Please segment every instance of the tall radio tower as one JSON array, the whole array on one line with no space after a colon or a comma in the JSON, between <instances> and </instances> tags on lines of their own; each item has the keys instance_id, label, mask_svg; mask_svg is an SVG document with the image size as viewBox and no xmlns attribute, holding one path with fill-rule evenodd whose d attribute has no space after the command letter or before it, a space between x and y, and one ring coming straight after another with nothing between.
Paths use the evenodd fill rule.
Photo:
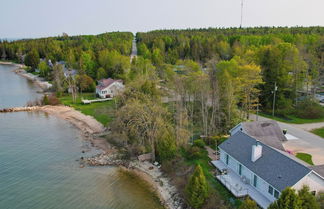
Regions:
<instances>
[{"instance_id":1,"label":"tall radio tower","mask_svg":"<svg viewBox=\"0 0 324 209\"><path fill-rule=\"evenodd\" d=\"M243 14L243 0L241 0L241 15L240 28L242 28Z\"/></svg>"}]
</instances>

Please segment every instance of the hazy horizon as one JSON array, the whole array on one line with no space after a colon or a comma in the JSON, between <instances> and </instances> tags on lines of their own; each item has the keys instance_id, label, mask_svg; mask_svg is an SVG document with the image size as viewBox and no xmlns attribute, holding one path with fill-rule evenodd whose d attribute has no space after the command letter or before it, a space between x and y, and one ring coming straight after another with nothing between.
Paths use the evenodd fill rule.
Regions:
<instances>
[{"instance_id":1,"label":"hazy horizon","mask_svg":"<svg viewBox=\"0 0 324 209\"><path fill-rule=\"evenodd\" d=\"M118 31L143 32L161 29L216 28L240 27L241 5L241 0L203 0L199 1L191 0L164 0L163 2L151 0L140 0L136 1L124 0L117 1L113 0L97 0L93 1L79 0L71 0L67 1L59 0L54 1L38 0L32 0L26 1L20 0L2 1L2 10L0 14L0 23L0 39L13 39L34 38L54 36L60 35L64 32L70 35L93 35L108 32ZM243 27L267 27L324 26L324 14L322 11L324 4L324 0L275 0L271 1L265 0L244 0L243 15Z\"/></svg>"}]
</instances>

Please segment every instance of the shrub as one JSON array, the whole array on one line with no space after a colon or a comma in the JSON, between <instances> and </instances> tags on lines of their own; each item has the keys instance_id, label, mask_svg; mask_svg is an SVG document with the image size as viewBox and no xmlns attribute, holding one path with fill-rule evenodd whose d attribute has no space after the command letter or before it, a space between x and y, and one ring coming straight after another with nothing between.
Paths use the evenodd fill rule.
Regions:
<instances>
[{"instance_id":1,"label":"shrub","mask_svg":"<svg viewBox=\"0 0 324 209\"><path fill-rule=\"evenodd\" d=\"M216 136L212 136L214 137L207 137L203 139L205 140L203 140L205 144L211 146L215 146L216 144L217 138L219 137Z\"/></svg>"},{"instance_id":2,"label":"shrub","mask_svg":"<svg viewBox=\"0 0 324 209\"><path fill-rule=\"evenodd\" d=\"M190 159L196 159L201 157L201 148L200 148L196 146L194 146L190 147L187 151L187 158Z\"/></svg>"},{"instance_id":3,"label":"shrub","mask_svg":"<svg viewBox=\"0 0 324 209\"><path fill-rule=\"evenodd\" d=\"M321 105L314 101L309 99L308 99L301 102L297 105L295 113L298 117L308 119L315 119L324 117L324 109Z\"/></svg>"},{"instance_id":4,"label":"shrub","mask_svg":"<svg viewBox=\"0 0 324 209\"><path fill-rule=\"evenodd\" d=\"M45 105L49 105L49 100L47 95L44 95L43 100L43 104Z\"/></svg>"},{"instance_id":5,"label":"shrub","mask_svg":"<svg viewBox=\"0 0 324 209\"><path fill-rule=\"evenodd\" d=\"M200 148L204 148L205 146L205 142L203 140L199 139L198 139L194 141L193 146L199 147Z\"/></svg>"},{"instance_id":6,"label":"shrub","mask_svg":"<svg viewBox=\"0 0 324 209\"><path fill-rule=\"evenodd\" d=\"M60 100L54 95L50 95L46 97L48 98L45 100L45 96L46 96L45 94L43 101L45 106L46 105L58 105L60 104ZM44 103L47 102L47 104Z\"/></svg>"},{"instance_id":7,"label":"shrub","mask_svg":"<svg viewBox=\"0 0 324 209\"><path fill-rule=\"evenodd\" d=\"M252 200L248 197L247 197L240 206L239 209L258 209L258 207L255 201Z\"/></svg>"}]
</instances>

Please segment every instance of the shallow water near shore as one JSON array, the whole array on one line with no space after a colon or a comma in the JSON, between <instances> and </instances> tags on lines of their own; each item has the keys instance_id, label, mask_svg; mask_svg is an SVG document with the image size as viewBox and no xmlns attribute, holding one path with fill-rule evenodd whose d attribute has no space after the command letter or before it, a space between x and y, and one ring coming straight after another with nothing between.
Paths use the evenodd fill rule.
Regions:
<instances>
[{"instance_id":1,"label":"shallow water near shore","mask_svg":"<svg viewBox=\"0 0 324 209\"><path fill-rule=\"evenodd\" d=\"M90 147L88 143L83 141L79 131L66 121L38 112L0 113L0 209L19 209L29 208L38 209L48 208L59 209L69 209L73 208L88 209L96 208L119 209L139 209L162 208L152 194L141 187L133 180L120 175L115 167L90 167L80 168L78 160L81 156L93 155L97 151L93 149L85 153L80 152ZM12 72L13 66L0 65L0 108L23 106L27 102L41 96L35 92L39 89L30 82Z\"/></svg>"}]
</instances>

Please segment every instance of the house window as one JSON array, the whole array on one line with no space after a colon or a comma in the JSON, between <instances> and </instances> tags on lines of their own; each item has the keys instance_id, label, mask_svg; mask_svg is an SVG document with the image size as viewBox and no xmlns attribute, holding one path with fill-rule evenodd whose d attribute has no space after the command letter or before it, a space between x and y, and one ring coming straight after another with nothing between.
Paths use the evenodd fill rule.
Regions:
<instances>
[{"instance_id":1,"label":"house window","mask_svg":"<svg viewBox=\"0 0 324 209\"><path fill-rule=\"evenodd\" d=\"M273 195L273 187L269 185L268 189L268 193L272 195Z\"/></svg>"},{"instance_id":2,"label":"house window","mask_svg":"<svg viewBox=\"0 0 324 209\"><path fill-rule=\"evenodd\" d=\"M279 192L276 190L274 190L274 197L278 199L279 197Z\"/></svg>"},{"instance_id":3,"label":"house window","mask_svg":"<svg viewBox=\"0 0 324 209\"><path fill-rule=\"evenodd\" d=\"M253 186L256 187L257 187L257 182L258 180L256 175L254 175L253 180Z\"/></svg>"},{"instance_id":4,"label":"house window","mask_svg":"<svg viewBox=\"0 0 324 209\"><path fill-rule=\"evenodd\" d=\"M226 154L226 163L228 166L229 162L229 156L230 155Z\"/></svg>"},{"instance_id":5,"label":"house window","mask_svg":"<svg viewBox=\"0 0 324 209\"><path fill-rule=\"evenodd\" d=\"M242 166L243 165L239 164L239 174L241 177L242 173Z\"/></svg>"}]
</instances>

